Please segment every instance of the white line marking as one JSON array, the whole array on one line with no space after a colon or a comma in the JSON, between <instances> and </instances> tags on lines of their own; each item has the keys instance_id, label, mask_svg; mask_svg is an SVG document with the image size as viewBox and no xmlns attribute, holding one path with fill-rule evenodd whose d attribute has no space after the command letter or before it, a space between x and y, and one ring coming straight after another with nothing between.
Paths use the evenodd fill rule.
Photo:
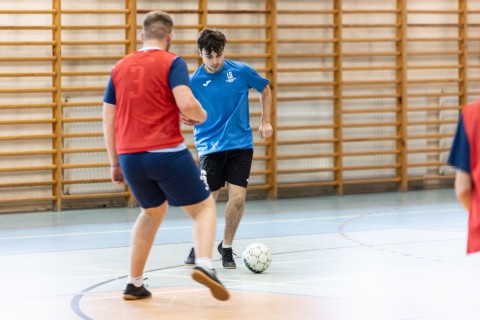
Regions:
<instances>
[{"instance_id":1,"label":"white line marking","mask_svg":"<svg viewBox=\"0 0 480 320\"><path fill-rule=\"evenodd\" d=\"M1 237L0 240L14 240L25 239L48 238L60 237L77 236L98 235L107 234L130 233L131 229L126 230L119 230L107 231L89 232L67 233L26 236ZM292 219L270 220L262 221L242 222L242 225L258 225L262 224L285 223L316 221L329 220L343 220L358 217L364 215L361 213L358 214L341 216L312 218L296 219ZM401 208L398 212L383 213L373 214L369 214L370 217L377 216L388 216L401 214L402 215L425 214L436 213L434 214L443 213L447 213L462 212L458 209L434 210L403 212ZM161 230L170 230L191 229L192 226L183 226L179 227L161 227ZM224 224L218 224L217 227L224 227Z\"/></svg>"}]
</instances>

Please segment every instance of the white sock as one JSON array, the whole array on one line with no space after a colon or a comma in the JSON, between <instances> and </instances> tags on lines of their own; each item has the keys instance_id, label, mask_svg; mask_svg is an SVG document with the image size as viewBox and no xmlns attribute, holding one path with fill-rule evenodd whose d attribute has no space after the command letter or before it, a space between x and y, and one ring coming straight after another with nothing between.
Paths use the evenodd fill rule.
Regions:
<instances>
[{"instance_id":1,"label":"white sock","mask_svg":"<svg viewBox=\"0 0 480 320\"><path fill-rule=\"evenodd\" d=\"M143 284L143 276L138 277L134 277L128 276L127 280L127 284L131 283L132 284L136 287L141 287Z\"/></svg>"},{"instance_id":2,"label":"white sock","mask_svg":"<svg viewBox=\"0 0 480 320\"><path fill-rule=\"evenodd\" d=\"M232 244L228 245L222 242L222 248L232 248L232 245L230 245Z\"/></svg>"},{"instance_id":3,"label":"white sock","mask_svg":"<svg viewBox=\"0 0 480 320\"><path fill-rule=\"evenodd\" d=\"M196 266L198 266L203 268L207 270L209 270L213 269L213 264L211 259L206 257L196 257L195 262Z\"/></svg>"}]
</instances>

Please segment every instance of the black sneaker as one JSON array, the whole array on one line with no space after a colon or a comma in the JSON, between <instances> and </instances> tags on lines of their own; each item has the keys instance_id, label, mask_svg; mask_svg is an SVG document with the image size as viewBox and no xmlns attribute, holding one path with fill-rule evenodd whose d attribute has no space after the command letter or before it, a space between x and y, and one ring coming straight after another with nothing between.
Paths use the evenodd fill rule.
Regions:
<instances>
[{"instance_id":1,"label":"black sneaker","mask_svg":"<svg viewBox=\"0 0 480 320\"><path fill-rule=\"evenodd\" d=\"M222 247L223 241L218 245L218 252L220 253L223 267L227 269L236 269L236 264L234 260L233 255L234 254L232 248L224 248Z\"/></svg>"},{"instance_id":2,"label":"black sneaker","mask_svg":"<svg viewBox=\"0 0 480 320\"><path fill-rule=\"evenodd\" d=\"M195 264L195 252L193 247L192 247L187 257L185 258L184 263L185 265L190 266L194 266Z\"/></svg>"},{"instance_id":3,"label":"black sneaker","mask_svg":"<svg viewBox=\"0 0 480 320\"><path fill-rule=\"evenodd\" d=\"M225 301L229 299L229 294L227 290L219 280L216 276L216 271L212 269L212 270L208 271L201 267L195 266L191 276L197 282L209 288L213 296L217 299L221 301Z\"/></svg>"},{"instance_id":4,"label":"black sneaker","mask_svg":"<svg viewBox=\"0 0 480 320\"><path fill-rule=\"evenodd\" d=\"M134 300L150 298L153 295L142 285L141 287L137 287L129 282L123 292L123 299L126 300Z\"/></svg>"}]
</instances>

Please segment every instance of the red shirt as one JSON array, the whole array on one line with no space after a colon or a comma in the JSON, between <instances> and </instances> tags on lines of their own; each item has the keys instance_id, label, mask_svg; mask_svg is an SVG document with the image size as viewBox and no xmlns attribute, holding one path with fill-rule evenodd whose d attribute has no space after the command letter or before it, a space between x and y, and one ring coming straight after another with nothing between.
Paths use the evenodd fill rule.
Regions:
<instances>
[{"instance_id":1,"label":"red shirt","mask_svg":"<svg viewBox=\"0 0 480 320\"><path fill-rule=\"evenodd\" d=\"M178 146L184 139L180 130L179 111L169 84L169 74L172 63L177 55L163 50L155 49L134 52L121 60L115 65L112 71L112 82L115 89L116 97L115 140L117 152L119 154L142 152Z\"/></svg>"},{"instance_id":2,"label":"red shirt","mask_svg":"<svg viewBox=\"0 0 480 320\"><path fill-rule=\"evenodd\" d=\"M464 107L462 113L466 135L469 142L470 152L470 172L473 186L472 191L472 196L469 213L468 234L467 249L467 253L471 253L480 251L480 169L479 156L480 148L478 144L480 141L480 101L476 101Z\"/></svg>"}]
</instances>

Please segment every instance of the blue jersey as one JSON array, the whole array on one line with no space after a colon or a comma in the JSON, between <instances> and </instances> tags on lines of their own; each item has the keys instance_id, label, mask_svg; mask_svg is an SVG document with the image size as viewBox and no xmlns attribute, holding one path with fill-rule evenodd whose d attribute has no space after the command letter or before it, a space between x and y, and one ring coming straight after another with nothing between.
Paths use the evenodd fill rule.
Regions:
<instances>
[{"instance_id":1,"label":"blue jersey","mask_svg":"<svg viewBox=\"0 0 480 320\"><path fill-rule=\"evenodd\" d=\"M207 112L208 116L206 121L200 125L194 127L194 140L199 156L222 151L237 149L246 149L253 148L253 138L250 123L248 93L251 88L261 92L270 81L262 77L252 68L245 63L228 60L224 60L223 68L215 73L207 73L203 65L198 68L191 77L190 83L193 94Z\"/></svg>"}]
</instances>

